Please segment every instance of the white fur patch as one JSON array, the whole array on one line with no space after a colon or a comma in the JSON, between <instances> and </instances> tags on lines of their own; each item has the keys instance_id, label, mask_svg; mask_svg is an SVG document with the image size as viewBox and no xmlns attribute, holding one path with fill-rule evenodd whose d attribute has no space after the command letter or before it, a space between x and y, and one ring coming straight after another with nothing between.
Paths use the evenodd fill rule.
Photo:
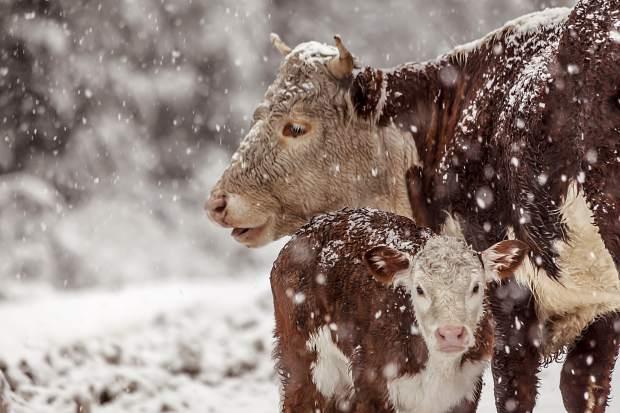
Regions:
<instances>
[{"instance_id":1,"label":"white fur patch","mask_svg":"<svg viewBox=\"0 0 620 413\"><path fill-rule=\"evenodd\" d=\"M446 219L444 223L441 228L440 233L447 236L454 237L459 239L464 240L463 230L457 218L453 215L446 212Z\"/></svg>"},{"instance_id":2,"label":"white fur patch","mask_svg":"<svg viewBox=\"0 0 620 413\"><path fill-rule=\"evenodd\" d=\"M377 256L374 256L370 258L370 260L374 265L377 269L381 269L386 267L386 262L382 258Z\"/></svg>"},{"instance_id":3,"label":"white fur patch","mask_svg":"<svg viewBox=\"0 0 620 413\"><path fill-rule=\"evenodd\" d=\"M428 413L444 413L465 399L473 401L477 380L488 366L490 362L484 360L473 362L467 362L461 365L461 358L453 359L435 357L431 355L425 369L412 376L403 376L390 381L388 387L390 400L399 413L423 412Z\"/></svg>"},{"instance_id":4,"label":"white fur patch","mask_svg":"<svg viewBox=\"0 0 620 413\"><path fill-rule=\"evenodd\" d=\"M384 72L383 76L380 93L379 100L378 100L374 118L376 122L377 121L381 118L387 99L387 82L386 75Z\"/></svg>"},{"instance_id":5,"label":"white fur patch","mask_svg":"<svg viewBox=\"0 0 620 413\"><path fill-rule=\"evenodd\" d=\"M312 365L312 377L318 391L326 398L339 397L345 397L351 392L354 386L351 372L349 367L351 362L342 352L332 340L331 332L328 326L323 326L318 331L311 335L306 344L307 349L311 351L315 351L317 355L316 361Z\"/></svg>"},{"instance_id":6,"label":"white fur patch","mask_svg":"<svg viewBox=\"0 0 620 413\"><path fill-rule=\"evenodd\" d=\"M572 183L561 211L564 219L569 228L570 238L569 243L559 242L554 246L559 253L557 262L561 271L560 282L554 281L541 270L537 272L529 259L514 273L517 281L530 287L537 299L537 307L541 320L547 320L555 315L560 320L553 325L554 337L546 337L543 352L548 355L560 349L563 345L570 344L593 319L608 312L620 310L620 283L615 265L611 256L605 247L597 227L593 225L592 214L587 205L582 193L578 193L576 184Z\"/></svg>"}]
</instances>

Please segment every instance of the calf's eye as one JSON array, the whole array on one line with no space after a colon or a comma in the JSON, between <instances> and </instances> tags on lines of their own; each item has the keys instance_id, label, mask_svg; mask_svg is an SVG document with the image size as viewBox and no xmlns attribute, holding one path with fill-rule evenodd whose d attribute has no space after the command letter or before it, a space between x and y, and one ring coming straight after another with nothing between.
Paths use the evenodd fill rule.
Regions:
<instances>
[{"instance_id":1,"label":"calf's eye","mask_svg":"<svg viewBox=\"0 0 620 413\"><path fill-rule=\"evenodd\" d=\"M422 288L419 286L416 287L416 292L418 296L424 296L424 292Z\"/></svg>"},{"instance_id":2,"label":"calf's eye","mask_svg":"<svg viewBox=\"0 0 620 413\"><path fill-rule=\"evenodd\" d=\"M480 286L481 285L477 284L473 287L472 292L472 294L476 294L478 293L480 289Z\"/></svg>"},{"instance_id":3,"label":"calf's eye","mask_svg":"<svg viewBox=\"0 0 620 413\"><path fill-rule=\"evenodd\" d=\"M287 123L284 128L282 132L283 135L288 137L292 137L294 138L305 134L307 131L305 126L301 124L295 123Z\"/></svg>"}]
</instances>

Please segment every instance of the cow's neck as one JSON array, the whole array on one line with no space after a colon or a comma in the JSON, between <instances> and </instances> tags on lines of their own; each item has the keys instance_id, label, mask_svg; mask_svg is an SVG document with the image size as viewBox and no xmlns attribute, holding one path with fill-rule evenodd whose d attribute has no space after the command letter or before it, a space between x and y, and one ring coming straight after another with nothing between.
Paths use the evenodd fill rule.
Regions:
<instances>
[{"instance_id":1,"label":"cow's neck","mask_svg":"<svg viewBox=\"0 0 620 413\"><path fill-rule=\"evenodd\" d=\"M351 97L359 115L368 119L382 129L398 128L403 136L407 136L410 141L414 142L419 158L419 162L411 156L405 172L415 173L418 168L420 176L431 177L448 149L453 143L454 132L463 108L463 96L467 93L468 77L463 68L458 66L458 62L445 60L428 63L406 64L390 69L380 69L366 68L356 76ZM433 226L432 222L427 222L423 217L413 216L422 223ZM412 198L412 206L414 210L418 209L415 203Z\"/></svg>"},{"instance_id":2,"label":"cow's neck","mask_svg":"<svg viewBox=\"0 0 620 413\"><path fill-rule=\"evenodd\" d=\"M407 64L388 70L383 71L385 94L386 98L380 113L377 114L379 124L387 124L392 122L403 130L411 132L413 136L425 169L434 168L444 154L451 142L462 108L462 98L465 94L468 85L466 74L453 62L444 61L428 63Z\"/></svg>"},{"instance_id":3,"label":"cow's neck","mask_svg":"<svg viewBox=\"0 0 620 413\"><path fill-rule=\"evenodd\" d=\"M406 173L412 165L420 165L419 157L417 152L415 143L409 136L404 134L393 125L382 128L370 128L366 125L366 130L371 130L375 136L371 137L371 141L378 142L375 159L378 166L378 176L369 180L364 180L364 196L370 193L372 198L364 200L363 205L393 212L397 214L413 218L412 209L407 190Z\"/></svg>"}]
</instances>

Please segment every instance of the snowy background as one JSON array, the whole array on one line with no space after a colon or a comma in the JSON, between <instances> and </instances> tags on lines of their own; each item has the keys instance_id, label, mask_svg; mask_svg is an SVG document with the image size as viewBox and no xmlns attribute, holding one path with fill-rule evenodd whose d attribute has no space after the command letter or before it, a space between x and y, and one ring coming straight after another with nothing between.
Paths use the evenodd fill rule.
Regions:
<instances>
[{"instance_id":1,"label":"snowy background","mask_svg":"<svg viewBox=\"0 0 620 413\"><path fill-rule=\"evenodd\" d=\"M481 36L516 16L550 6L573 4L566 0L392 0L384 2L259 0L0 0L0 374L1 412L276 412L278 391L270 360L272 319L268 274L281 243L261 250L247 250L233 242L227 233L208 222L201 206L247 128L252 110L273 78L280 58L268 42L269 32L278 32L290 46L311 39L328 42L338 32L364 65L391 66L405 61L429 59L455 46ZM561 412L557 366L546 371L539 412ZM481 411L494 411L488 387Z\"/></svg>"}]
</instances>

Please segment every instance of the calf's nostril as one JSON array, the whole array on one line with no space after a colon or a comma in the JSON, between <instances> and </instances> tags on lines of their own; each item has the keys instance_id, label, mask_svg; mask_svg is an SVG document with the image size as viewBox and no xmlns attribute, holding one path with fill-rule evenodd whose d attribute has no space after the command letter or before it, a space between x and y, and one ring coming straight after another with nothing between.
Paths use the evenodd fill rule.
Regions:
<instances>
[{"instance_id":1,"label":"calf's nostril","mask_svg":"<svg viewBox=\"0 0 620 413\"><path fill-rule=\"evenodd\" d=\"M447 327L442 327L436 330L436 336L440 343L446 343L459 344L465 342L468 334L464 326L457 327L455 326L445 326Z\"/></svg>"}]
</instances>

